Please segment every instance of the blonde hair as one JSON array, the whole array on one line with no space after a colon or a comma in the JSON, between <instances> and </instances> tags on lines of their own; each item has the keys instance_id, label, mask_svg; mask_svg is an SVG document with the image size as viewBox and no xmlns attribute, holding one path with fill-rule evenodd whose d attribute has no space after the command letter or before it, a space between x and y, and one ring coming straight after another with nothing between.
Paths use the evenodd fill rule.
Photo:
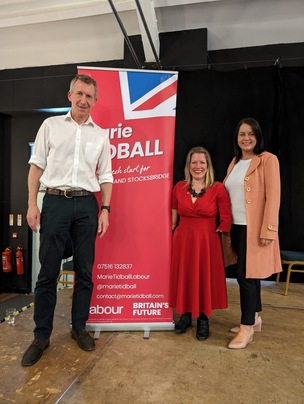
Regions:
<instances>
[{"instance_id":1,"label":"blonde hair","mask_svg":"<svg viewBox=\"0 0 304 404\"><path fill-rule=\"evenodd\" d=\"M211 187L214 183L214 170L209 152L204 148L200 146L198 146L193 148L189 151L187 155L186 160L184 171L186 184L189 185L192 181L192 176L190 173L190 165L192 156L194 153L203 154L205 155L207 163L206 184L206 188L207 188Z\"/></svg>"}]
</instances>

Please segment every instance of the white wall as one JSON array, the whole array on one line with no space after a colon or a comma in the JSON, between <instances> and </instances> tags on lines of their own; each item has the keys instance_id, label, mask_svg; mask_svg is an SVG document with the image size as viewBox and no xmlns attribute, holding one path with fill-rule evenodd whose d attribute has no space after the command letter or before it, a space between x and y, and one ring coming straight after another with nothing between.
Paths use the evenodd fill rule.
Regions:
<instances>
[{"instance_id":1,"label":"white wall","mask_svg":"<svg viewBox=\"0 0 304 404\"><path fill-rule=\"evenodd\" d=\"M208 28L208 50L214 50L284 43L304 42L304 0L223 0L221 1L196 4L174 8L179 11L174 13L168 8L161 9L161 13L158 19L158 25L161 31L165 31L185 30L191 28Z\"/></svg>"},{"instance_id":2,"label":"white wall","mask_svg":"<svg viewBox=\"0 0 304 404\"><path fill-rule=\"evenodd\" d=\"M40 269L39 252L39 245L40 241L39 232L35 233L33 231L32 240L32 274L31 291L34 292L35 287ZM37 204L41 212L42 205L42 201L45 194L43 190L38 192L37 200Z\"/></svg>"},{"instance_id":3,"label":"white wall","mask_svg":"<svg viewBox=\"0 0 304 404\"><path fill-rule=\"evenodd\" d=\"M31 24L4 28L0 28L0 46L1 52L0 65L0 69L3 69L74 63L89 61L102 61L119 59L123 59L123 41L121 32L113 16L100 15L91 17ZM136 13L126 12L126 28L131 35L138 34L138 28Z\"/></svg>"},{"instance_id":4,"label":"white wall","mask_svg":"<svg viewBox=\"0 0 304 404\"><path fill-rule=\"evenodd\" d=\"M30 0L0 0L0 70L4 69L72 63L76 63L122 59L124 38L106 0ZM208 49L212 50L284 43L304 42L304 0L151 0L141 0L141 2L150 1L155 5L157 20L158 32L176 31L197 28L208 28ZM135 7L134 0L114 0L128 35L141 34Z\"/></svg>"}]
</instances>

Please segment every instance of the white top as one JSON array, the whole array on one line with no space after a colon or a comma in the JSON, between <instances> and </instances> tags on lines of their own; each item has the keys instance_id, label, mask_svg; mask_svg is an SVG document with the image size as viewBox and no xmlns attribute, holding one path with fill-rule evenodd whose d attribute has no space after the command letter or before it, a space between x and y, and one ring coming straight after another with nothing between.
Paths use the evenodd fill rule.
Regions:
<instances>
[{"instance_id":1,"label":"white top","mask_svg":"<svg viewBox=\"0 0 304 404\"><path fill-rule=\"evenodd\" d=\"M246 208L244 186L244 179L247 171L251 162L251 158L247 160L241 160L236 164L225 182L225 186L229 194L231 202L232 222L234 224L243 225L247 225L246 212Z\"/></svg>"},{"instance_id":2,"label":"white top","mask_svg":"<svg viewBox=\"0 0 304 404\"><path fill-rule=\"evenodd\" d=\"M32 155L28 164L34 164L44 170L43 174L40 179L41 185L44 187L61 189L63 190L72 188L77 189L82 189L93 192L100 191L100 184L107 182L113 183L112 168L110 154L110 144L107 132L94 123L91 117L82 125L76 124L69 112L65 115L52 117L46 119L42 124L37 134Z\"/></svg>"}]
</instances>

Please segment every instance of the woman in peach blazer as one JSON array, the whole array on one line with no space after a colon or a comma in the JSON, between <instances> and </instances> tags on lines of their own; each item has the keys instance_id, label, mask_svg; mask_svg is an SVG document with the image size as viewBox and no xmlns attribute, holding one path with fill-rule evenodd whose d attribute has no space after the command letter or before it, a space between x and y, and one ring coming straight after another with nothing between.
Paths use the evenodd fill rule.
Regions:
<instances>
[{"instance_id":1,"label":"woman in peach blazer","mask_svg":"<svg viewBox=\"0 0 304 404\"><path fill-rule=\"evenodd\" d=\"M224 181L227 190L230 196L233 222L229 239L223 242L225 263L229 265L236 262L237 274L237 280L240 288L241 320L239 327L234 327L231 331L237 333L236 337L229 343L229 348L235 349L244 348L252 341L254 331L261 331L262 321L259 313L262 309L260 292L261 288L260 279L266 278L277 272L281 272L281 265L278 235L278 223L280 200L280 180L279 163L276 156L264 150L264 144L261 130L258 122L251 118L245 118L238 123L234 138L235 156L228 168L226 177Z\"/></svg>"}]
</instances>

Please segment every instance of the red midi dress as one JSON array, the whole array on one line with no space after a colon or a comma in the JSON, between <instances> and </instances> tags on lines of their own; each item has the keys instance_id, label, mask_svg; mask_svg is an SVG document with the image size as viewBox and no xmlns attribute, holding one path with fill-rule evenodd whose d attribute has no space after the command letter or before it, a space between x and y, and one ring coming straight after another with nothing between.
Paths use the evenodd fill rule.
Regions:
<instances>
[{"instance_id":1,"label":"red midi dress","mask_svg":"<svg viewBox=\"0 0 304 404\"><path fill-rule=\"evenodd\" d=\"M206 189L205 194L193 203L185 181L179 181L172 191L172 209L177 209L179 216L179 223L174 232L173 237L172 265L170 278L170 295L169 299L170 307L176 308L176 312L180 314L191 311L193 317L198 317L201 311L210 317L213 309L222 309L227 308L227 296L225 270L224 266L220 232L216 232L216 228L226 233L230 231L231 221L230 199L222 183L215 182L212 187Z\"/></svg>"}]
</instances>

